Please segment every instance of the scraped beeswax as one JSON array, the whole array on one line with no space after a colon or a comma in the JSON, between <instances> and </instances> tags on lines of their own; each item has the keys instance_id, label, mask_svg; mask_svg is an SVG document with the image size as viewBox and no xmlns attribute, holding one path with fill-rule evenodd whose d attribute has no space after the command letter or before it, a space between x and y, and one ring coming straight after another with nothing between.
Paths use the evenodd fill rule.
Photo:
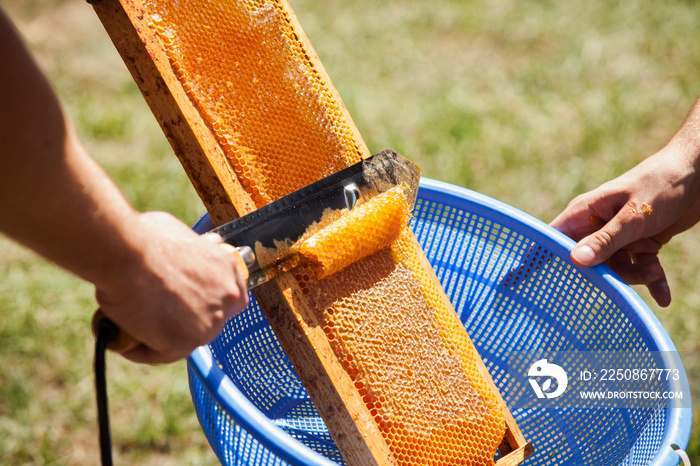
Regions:
<instances>
[{"instance_id":1,"label":"scraped beeswax","mask_svg":"<svg viewBox=\"0 0 700 466\"><path fill-rule=\"evenodd\" d=\"M396 234L380 229L393 222L383 209L396 205L388 202L369 215L346 225L334 248L336 252L348 247L348 255L334 260L346 268L315 276L311 264L296 269L295 278L303 292L296 295L316 314L340 364L345 368L382 434L397 464L490 465L506 428L500 404L474 363L479 357L404 220ZM296 33L285 1L202 1L146 0L143 4L183 86L216 137L238 178L258 207L361 160L364 152L343 113L343 108ZM365 241L368 226L392 237L385 249L363 258L360 249L352 249L353 243ZM328 251L318 249L313 252L322 264Z\"/></svg>"},{"instance_id":2,"label":"scraped beeswax","mask_svg":"<svg viewBox=\"0 0 700 466\"><path fill-rule=\"evenodd\" d=\"M315 264L317 278L326 278L340 271L352 263L389 247L398 237L402 229L408 222L408 208L402 187L396 187L384 193L379 194L302 242L299 248L300 253Z\"/></svg>"}]
</instances>

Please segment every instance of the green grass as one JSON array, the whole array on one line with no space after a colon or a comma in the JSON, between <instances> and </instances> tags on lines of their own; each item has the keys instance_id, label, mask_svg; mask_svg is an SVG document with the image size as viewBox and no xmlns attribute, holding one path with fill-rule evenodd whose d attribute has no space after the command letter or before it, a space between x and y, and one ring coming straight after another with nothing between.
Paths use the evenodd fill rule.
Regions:
<instances>
[{"instance_id":1,"label":"green grass","mask_svg":"<svg viewBox=\"0 0 700 466\"><path fill-rule=\"evenodd\" d=\"M661 147L677 128L700 89L700 4L692 0L588 0L494 0L486 3L451 0L396 1L342 0L325 1L292 0L292 5L372 152L391 147L420 164L426 176L474 189L549 222L574 196L619 174ZM0 237L0 457L1 464L94 464L97 458L89 319L95 306L91 287ZM204 209L90 6L82 0L0 0L17 24L61 96L86 145L139 209L165 210L192 224ZM132 365L113 357L107 361L116 458L120 464L215 464L214 458L199 427L189 398L184 363L155 368ZM643 288L639 291L669 332L679 350L699 351L700 299L695 283L700 274L700 232L695 228L665 247L662 255L675 299L667 310L654 305ZM696 426L689 449L695 462L700 461L700 432Z\"/></svg>"}]
</instances>

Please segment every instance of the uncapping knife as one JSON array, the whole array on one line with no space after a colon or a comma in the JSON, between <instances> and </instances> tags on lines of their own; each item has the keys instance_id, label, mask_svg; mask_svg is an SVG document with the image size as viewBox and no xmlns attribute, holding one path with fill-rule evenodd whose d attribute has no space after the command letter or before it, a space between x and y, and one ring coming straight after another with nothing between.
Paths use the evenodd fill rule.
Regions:
<instances>
[{"instance_id":1,"label":"uncapping knife","mask_svg":"<svg viewBox=\"0 0 700 466\"><path fill-rule=\"evenodd\" d=\"M408 205L412 208L416 201L420 172L416 165L392 150L386 150L322 179L239 218L211 230L220 235L225 243L234 246L245 264L248 272L247 288L253 288L298 265L294 256L284 256L290 245L297 242L311 226L320 221L329 211L350 210L362 199L368 199L398 186L403 186ZM133 346L135 341L123 332L119 332L119 338L107 347L117 352ZM99 320L108 319L99 309L93 318L93 332ZM262 256L253 252L258 250L272 251Z\"/></svg>"}]
</instances>

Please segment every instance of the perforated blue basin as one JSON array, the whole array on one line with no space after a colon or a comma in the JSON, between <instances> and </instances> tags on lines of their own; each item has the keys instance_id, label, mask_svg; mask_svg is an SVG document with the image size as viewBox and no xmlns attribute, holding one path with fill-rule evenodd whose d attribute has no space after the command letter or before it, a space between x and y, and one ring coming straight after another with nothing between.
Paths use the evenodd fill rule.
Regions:
<instances>
[{"instance_id":1,"label":"perforated blue basin","mask_svg":"<svg viewBox=\"0 0 700 466\"><path fill-rule=\"evenodd\" d=\"M568 259L573 242L541 222L517 210L472 191L423 178L411 225L441 282L527 440L536 448L526 465L633 465L676 466L681 459L671 446L685 448L689 438L692 414L687 399L684 408L654 409L642 404L610 409L586 409L578 411L550 409L535 410L513 407L509 392L508 353L515 351L541 351L553 348L575 351L675 352L675 348L664 329L645 303L604 265L589 269L574 268ZM248 309L228 323L216 341L193 352L188 361L191 392L200 423L216 455L224 465L330 465L344 461L254 299ZM681 365L677 388L687 391L688 381ZM201 233L213 227L206 216L194 228Z\"/></svg>"}]
</instances>

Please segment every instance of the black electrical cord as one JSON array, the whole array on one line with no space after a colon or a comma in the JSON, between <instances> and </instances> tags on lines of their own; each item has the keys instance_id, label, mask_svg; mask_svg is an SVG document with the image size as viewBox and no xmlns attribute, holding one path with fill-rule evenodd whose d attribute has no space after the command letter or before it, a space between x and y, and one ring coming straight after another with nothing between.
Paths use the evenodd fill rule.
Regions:
<instances>
[{"instance_id":1,"label":"black electrical cord","mask_svg":"<svg viewBox=\"0 0 700 466\"><path fill-rule=\"evenodd\" d=\"M100 319L95 326L95 337L96 335L94 365L98 420L101 460L102 466L112 466L112 451L108 407L106 383L106 353L107 347L111 342L115 341L119 333L118 327L109 319Z\"/></svg>"}]
</instances>

